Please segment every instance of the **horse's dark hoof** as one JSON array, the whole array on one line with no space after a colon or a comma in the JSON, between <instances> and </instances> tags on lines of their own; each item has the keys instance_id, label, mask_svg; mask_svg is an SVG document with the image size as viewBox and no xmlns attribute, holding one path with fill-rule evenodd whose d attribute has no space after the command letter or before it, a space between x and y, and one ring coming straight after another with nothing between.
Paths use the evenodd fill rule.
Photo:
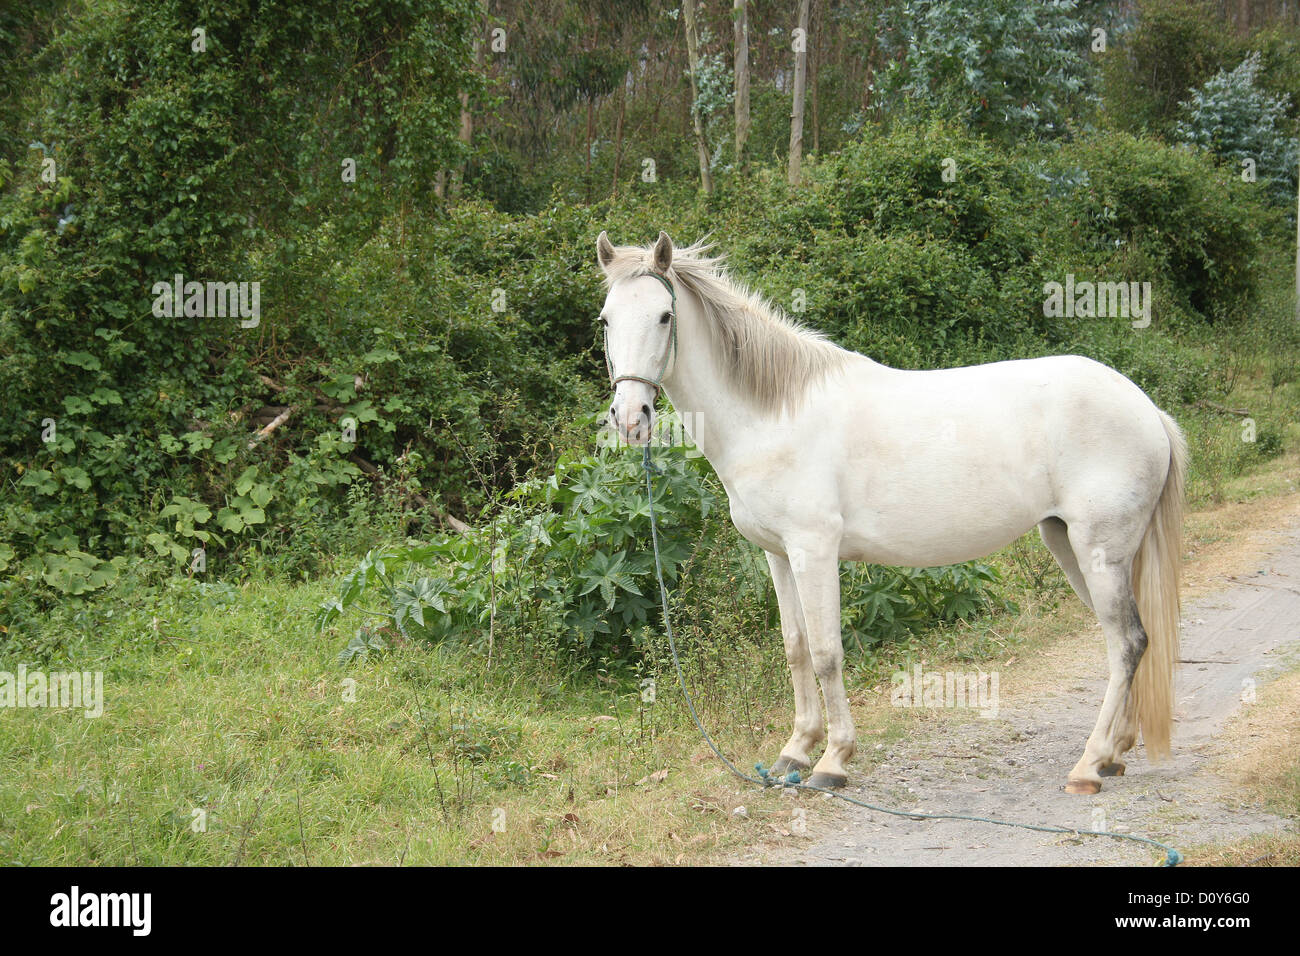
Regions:
<instances>
[{"instance_id":1,"label":"horse's dark hoof","mask_svg":"<svg viewBox=\"0 0 1300 956\"><path fill-rule=\"evenodd\" d=\"M801 774L805 771L809 769L809 763L782 755L774 763L768 772L772 775L783 775L792 770L798 770Z\"/></svg>"},{"instance_id":2,"label":"horse's dark hoof","mask_svg":"<svg viewBox=\"0 0 1300 956\"><path fill-rule=\"evenodd\" d=\"M1099 775L1103 777L1120 776L1124 776L1126 765L1120 762L1115 762L1101 766L1098 771Z\"/></svg>"},{"instance_id":3,"label":"horse's dark hoof","mask_svg":"<svg viewBox=\"0 0 1300 956\"><path fill-rule=\"evenodd\" d=\"M808 786L816 788L829 790L838 789L845 787L847 783L847 777L843 775L815 772L807 782Z\"/></svg>"}]
</instances>

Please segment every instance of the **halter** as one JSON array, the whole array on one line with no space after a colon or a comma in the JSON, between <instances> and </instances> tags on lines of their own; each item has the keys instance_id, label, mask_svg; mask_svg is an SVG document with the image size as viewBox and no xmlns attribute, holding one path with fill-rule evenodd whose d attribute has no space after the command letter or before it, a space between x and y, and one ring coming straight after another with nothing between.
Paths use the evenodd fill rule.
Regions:
<instances>
[{"instance_id":1,"label":"halter","mask_svg":"<svg viewBox=\"0 0 1300 956\"><path fill-rule=\"evenodd\" d=\"M604 332L604 342L607 370L613 387L625 380L637 381L653 386L657 397L662 388L662 380L670 361L677 352L677 326L675 289L667 277L655 272L646 273L662 283L671 295L670 322L671 343L657 377L653 379L630 374L616 376L609 355L607 325Z\"/></svg>"}]
</instances>

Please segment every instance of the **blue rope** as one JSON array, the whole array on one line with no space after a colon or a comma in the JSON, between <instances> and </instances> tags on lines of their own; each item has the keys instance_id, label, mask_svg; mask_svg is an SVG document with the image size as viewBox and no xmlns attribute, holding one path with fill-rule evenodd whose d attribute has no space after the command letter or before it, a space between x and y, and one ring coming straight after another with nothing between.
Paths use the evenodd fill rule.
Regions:
<instances>
[{"instance_id":1,"label":"blue rope","mask_svg":"<svg viewBox=\"0 0 1300 956\"><path fill-rule=\"evenodd\" d=\"M660 592L664 625L680 687L692 718L703 739L712 751L732 773L743 780L765 787L778 786L823 793L857 806L887 814L919 820L957 820L1020 828L1041 832L1074 835L1102 836L1133 841L1156 847L1165 852L1166 856L1163 866L1175 866L1184 861L1183 855L1173 847L1147 837L1101 830L1082 830L1057 826L1022 823L972 815L933 813L896 810L853 798L837 791L802 783L798 770L792 770L778 780L760 763L755 765L756 778L739 770L716 746L701 722L686 684L671 625L667 589L664 581L657 530L652 475L661 471L652 464L649 441L644 447L643 459L656 571Z\"/></svg>"}]
</instances>

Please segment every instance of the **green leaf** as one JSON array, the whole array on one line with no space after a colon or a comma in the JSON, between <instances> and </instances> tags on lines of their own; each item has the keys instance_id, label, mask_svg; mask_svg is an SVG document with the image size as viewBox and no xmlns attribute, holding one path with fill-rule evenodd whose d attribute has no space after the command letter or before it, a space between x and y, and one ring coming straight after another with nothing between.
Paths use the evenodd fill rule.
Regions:
<instances>
[{"instance_id":1,"label":"green leaf","mask_svg":"<svg viewBox=\"0 0 1300 956\"><path fill-rule=\"evenodd\" d=\"M70 484L82 490L88 490L91 486L91 481L90 477L83 469L73 466L64 466L60 472L60 476L65 484Z\"/></svg>"},{"instance_id":2,"label":"green leaf","mask_svg":"<svg viewBox=\"0 0 1300 956\"><path fill-rule=\"evenodd\" d=\"M84 398L79 396L68 396L63 399L65 407L70 415L76 416L90 413L94 410L92 404Z\"/></svg>"},{"instance_id":3,"label":"green leaf","mask_svg":"<svg viewBox=\"0 0 1300 956\"><path fill-rule=\"evenodd\" d=\"M250 492L250 496L254 504L259 508L263 508L268 504L272 497L272 491L269 485L262 484L254 484Z\"/></svg>"},{"instance_id":4,"label":"green leaf","mask_svg":"<svg viewBox=\"0 0 1300 956\"><path fill-rule=\"evenodd\" d=\"M102 368L100 361L96 356L86 352L74 351L75 352L60 353L60 359L66 364L74 365L90 371L96 371Z\"/></svg>"},{"instance_id":5,"label":"green leaf","mask_svg":"<svg viewBox=\"0 0 1300 956\"><path fill-rule=\"evenodd\" d=\"M233 509L229 507L222 507L217 515L217 524L223 530L236 534L240 533L244 529L245 525L243 517Z\"/></svg>"},{"instance_id":6,"label":"green leaf","mask_svg":"<svg viewBox=\"0 0 1300 956\"><path fill-rule=\"evenodd\" d=\"M201 431L191 431L183 435L182 439L188 446L191 454L196 454L201 451L212 447L213 442L212 439Z\"/></svg>"},{"instance_id":7,"label":"green leaf","mask_svg":"<svg viewBox=\"0 0 1300 956\"><path fill-rule=\"evenodd\" d=\"M28 470L19 481L20 486L34 488L38 493L46 495L55 495L59 491L59 486L52 473L43 469Z\"/></svg>"},{"instance_id":8,"label":"green leaf","mask_svg":"<svg viewBox=\"0 0 1300 956\"><path fill-rule=\"evenodd\" d=\"M249 490L252 486L258 471L258 465L252 465L245 469L236 481L235 485L235 489L238 495L243 496L248 494Z\"/></svg>"}]
</instances>

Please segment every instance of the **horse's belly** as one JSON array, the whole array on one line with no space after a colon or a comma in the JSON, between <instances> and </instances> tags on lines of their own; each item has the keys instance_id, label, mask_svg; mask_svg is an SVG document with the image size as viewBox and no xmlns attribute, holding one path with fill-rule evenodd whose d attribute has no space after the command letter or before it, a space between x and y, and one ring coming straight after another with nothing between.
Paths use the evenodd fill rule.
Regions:
<instances>
[{"instance_id":1,"label":"horse's belly","mask_svg":"<svg viewBox=\"0 0 1300 956\"><path fill-rule=\"evenodd\" d=\"M932 489L918 482L912 487L917 494L865 496L843 502L844 519L840 550L841 559L892 565L922 567L957 563L983 557L1009 544L1051 513L1050 493L1029 475L1022 484L996 488L982 487L972 476L964 489L952 488Z\"/></svg>"},{"instance_id":2,"label":"horse's belly","mask_svg":"<svg viewBox=\"0 0 1300 956\"><path fill-rule=\"evenodd\" d=\"M1006 546L1035 525L1032 520L1012 523L1001 522L997 525L955 533L912 528L905 533L881 534L875 531L859 532L847 527L841 540L839 556L841 560L910 567L929 567L959 563L983 557Z\"/></svg>"}]
</instances>

